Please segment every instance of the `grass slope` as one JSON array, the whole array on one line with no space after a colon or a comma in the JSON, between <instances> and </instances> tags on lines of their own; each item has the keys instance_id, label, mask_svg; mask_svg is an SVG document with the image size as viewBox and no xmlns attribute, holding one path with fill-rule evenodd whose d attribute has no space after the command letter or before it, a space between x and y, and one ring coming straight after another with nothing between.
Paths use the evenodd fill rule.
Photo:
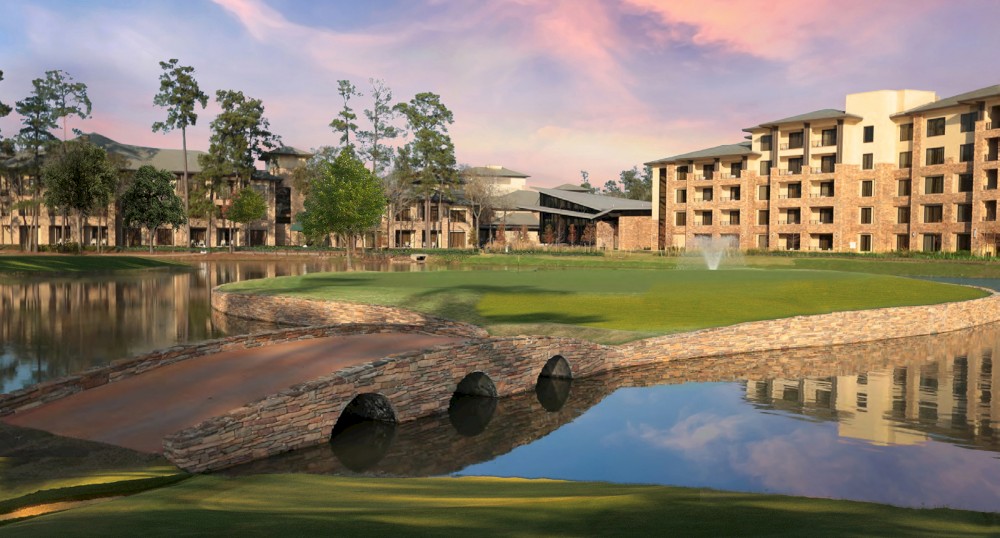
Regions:
<instances>
[{"instance_id":1,"label":"grass slope","mask_svg":"<svg viewBox=\"0 0 1000 538\"><path fill-rule=\"evenodd\" d=\"M970 288L878 275L822 271L744 269L719 271L578 269L547 271L442 271L415 273L328 273L239 282L225 288L229 290L399 306L484 326L495 333L530 332L537 334L561 333L607 343L641 337L749 321L870 308L937 303L982 297L986 293Z\"/></svg>"},{"instance_id":2,"label":"grass slope","mask_svg":"<svg viewBox=\"0 0 1000 538\"><path fill-rule=\"evenodd\" d=\"M302 475L260 475L233 479L216 476L196 476L172 487L3 526L3 533L12 536L272 536L403 536L420 535L453 536L511 535L760 536L994 536L1000 531L995 515L949 510L913 510L863 503L666 487L491 478L365 479Z\"/></svg>"},{"instance_id":3,"label":"grass slope","mask_svg":"<svg viewBox=\"0 0 1000 538\"><path fill-rule=\"evenodd\" d=\"M130 256L86 256L64 255L46 255L42 256L20 255L5 256L0 256L0 274L5 273L72 273L114 271L173 267L173 268L186 266L178 263Z\"/></svg>"}]
</instances>

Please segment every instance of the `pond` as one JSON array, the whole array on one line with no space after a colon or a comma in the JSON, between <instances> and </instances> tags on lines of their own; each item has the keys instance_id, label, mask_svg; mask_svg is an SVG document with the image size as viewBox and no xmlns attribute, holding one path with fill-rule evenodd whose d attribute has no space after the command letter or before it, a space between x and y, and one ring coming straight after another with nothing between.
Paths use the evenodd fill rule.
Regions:
<instances>
[{"instance_id":1,"label":"pond","mask_svg":"<svg viewBox=\"0 0 1000 538\"><path fill-rule=\"evenodd\" d=\"M370 421L339 429L329 444L295 451L232 469L228 473L308 472L359 476L414 476L475 475L659 484L868 501L911 507L947 507L1000 512L1000 437L992 415L1000 412L1000 401L992 398L993 387L1000 383L1000 368L993 369L993 358L1000 355L1000 325L942 335L816 350L745 355L631 369L573 381L542 380L535 392L498 400L470 397L453 399L450 413L397 425Z\"/></svg>"},{"instance_id":2,"label":"pond","mask_svg":"<svg viewBox=\"0 0 1000 538\"><path fill-rule=\"evenodd\" d=\"M207 261L191 263L191 268L119 274L23 277L0 280L0 393L7 393L35 383L75 373L119 359L187 342L192 342L274 328L269 325L224 316L210 309L210 292L213 287L234 281L326 271L342 270L343 259L317 258L292 261ZM383 263L362 267L371 270L414 270L424 266L410 263Z\"/></svg>"}]
</instances>

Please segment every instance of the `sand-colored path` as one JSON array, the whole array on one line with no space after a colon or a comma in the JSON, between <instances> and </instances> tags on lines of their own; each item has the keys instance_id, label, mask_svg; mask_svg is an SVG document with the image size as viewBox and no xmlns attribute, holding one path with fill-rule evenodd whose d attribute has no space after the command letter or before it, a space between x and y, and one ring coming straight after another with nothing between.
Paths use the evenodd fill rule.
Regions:
<instances>
[{"instance_id":1,"label":"sand-colored path","mask_svg":"<svg viewBox=\"0 0 1000 538\"><path fill-rule=\"evenodd\" d=\"M347 366L365 363L388 355L464 340L460 338L412 334L391 333L331 337L298 341L203 356L153 370L131 378L85 391L30 410L0 419L12 425L34 428L65 436L102 442L151 453L162 453L162 440L165 436L299 383L327 375Z\"/></svg>"}]
</instances>

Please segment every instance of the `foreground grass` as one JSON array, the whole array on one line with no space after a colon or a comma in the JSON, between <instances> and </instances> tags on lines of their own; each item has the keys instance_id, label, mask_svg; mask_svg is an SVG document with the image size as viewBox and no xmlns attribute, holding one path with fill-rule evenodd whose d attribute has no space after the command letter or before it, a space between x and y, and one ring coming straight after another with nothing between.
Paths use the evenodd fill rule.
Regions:
<instances>
[{"instance_id":1,"label":"foreground grass","mask_svg":"<svg viewBox=\"0 0 1000 538\"><path fill-rule=\"evenodd\" d=\"M0 256L0 274L7 273L75 273L149 269L154 268L185 267L180 263L128 256L66 255L46 255L42 256L20 255Z\"/></svg>"},{"instance_id":2,"label":"foreground grass","mask_svg":"<svg viewBox=\"0 0 1000 538\"><path fill-rule=\"evenodd\" d=\"M995 536L999 529L995 515L951 510L913 510L863 503L666 487L491 478L367 479L303 475L262 475L236 478L198 476L171 487L4 526L3 533L10 536L196 536L282 536L331 535L364 536L594 535L761 536Z\"/></svg>"},{"instance_id":3,"label":"foreground grass","mask_svg":"<svg viewBox=\"0 0 1000 538\"><path fill-rule=\"evenodd\" d=\"M523 333L530 327L530 334L556 334L584 337L597 342L612 343L648 336L751 321L848 310L937 303L984 297L985 292L970 288L888 276L827 271L767 270L683 271L619 271L608 269L570 269L546 271L444 271L413 273L326 273L239 282L225 287L229 290L399 306L483 326L497 334Z\"/></svg>"}]
</instances>

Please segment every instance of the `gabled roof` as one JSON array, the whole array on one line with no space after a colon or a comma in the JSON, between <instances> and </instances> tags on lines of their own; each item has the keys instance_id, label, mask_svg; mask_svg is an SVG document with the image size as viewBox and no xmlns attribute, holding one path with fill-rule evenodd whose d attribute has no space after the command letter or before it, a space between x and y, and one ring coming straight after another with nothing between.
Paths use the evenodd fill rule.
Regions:
<instances>
[{"instance_id":1,"label":"gabled roof","mask_svg":"<svg viewBox=\"0 0 1000 538\"><path fill-rule=\"evenodd\" d=\"M499 177L526 178L531 176L529 175L519 172L500 166L482 166L480 167L471 167L465 170L465 175L472 176Z\"/></svg>"},{"instance_id":2,"label":"gabled roof","mask_svg":"<svg viewBox=\"0 0 1000 538\"><path fill-rule=\"evenodd\" d=\"M536 188L540 193L560 199L601 212L606 212L616 210L652 210L652 203L648 201L634 200L581 192L569 191L557 189ZM552 208L543 208L547 210Z\"/></svg>"},{"instance_id":3,"label":"gabled roof","mask_svg":"<svg viewBox=\"0 0 1000 538\"><path fill-rule=\"evenodd\" d=\"M643 164L646 165L662 164L685 160L692 160L704 158L708 158L749 155L760 155L752 151L750 142L742 142L735 144L727 144L665 158Z\"/></svg>"},{"instance_id":4,"label":"gabled roof","mask_svg":"<svg viewBox=\"0 0 1000 538\"><path fill-rule=\"evenodd\" d=\"M832 119L847 119L862 120L863 117L848 113L842 110L830 109L822 109L773 121L761 123L762 124L742 130L748 132L755 130L770 128L784 124L799 123Z\"/></svg>"},{"instance_id":5,"label":"gabled roof","mask_svg":"<svg viewBox=\"0 0 1000 538\"><path fill-rule=\"evenodd\" d=\"M891 116L896 117L931 111L950 107L962 104L971 104L976 101L993 97L1000 96L1000 85L994 85L956 95L910 109Z\"/></svg>"},{"instance_id":6,"label":"gabled roof","mask_svg":"<svg viewBox=\"0 0 1000 538\"><path fill-rule=\"evenodd\" d=\"M97 133L89 133L79 137L88 139L91 143L103 149L109 153L119 155L128 160L128 169L135 170L145 165L150 165L157 169L163 169L176 173L184 173L184 155L182 150L164 149L131 145L120 143ZM189 173L194 174L200 172L201 168L198 162L198 156L206 152L194 150L188 150L187 154L188 168Z\"/></svg>"},{"instance_id":7,"label":"gabled roof","mask_svg":"<svg viewBox=\"0 0 1000 538\"><path fill-rule=\"evenodd\" d=\"M573 192L580 192L587 193L592 192L586 188L579 185L569 184L571 183L565 183L554 188L559 190Z\"/></svg>"},{"instance_id":8,"label":"gabled roof","mask_svg":"<svg viewBox=\"0 0 1000 538\"><path fill-rule=\"evenodd\" d=\"M539 192L532 190L516 190L501 196L500 197L500 206L513 208L525 206L534 206L539 204Z\"/></svg>"}]
</instances>

